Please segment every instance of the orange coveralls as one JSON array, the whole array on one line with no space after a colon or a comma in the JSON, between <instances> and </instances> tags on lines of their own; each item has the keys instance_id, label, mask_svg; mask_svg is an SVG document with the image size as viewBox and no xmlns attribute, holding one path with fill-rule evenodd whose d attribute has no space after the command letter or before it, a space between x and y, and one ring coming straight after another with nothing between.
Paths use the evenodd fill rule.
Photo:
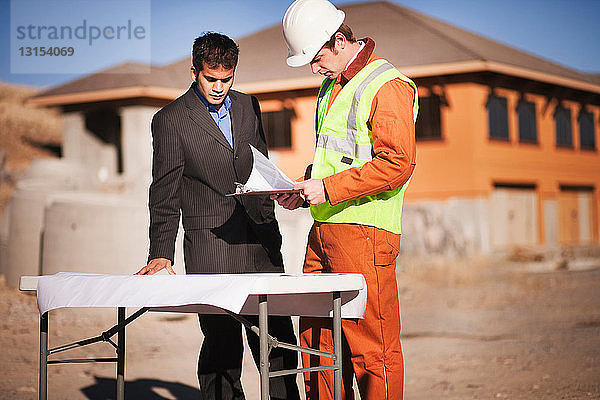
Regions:
<instances>
[{"instance_id":1,"label":"orange coveralls","mask_svg":"<svg viewBox=\"0 0 600 400\"><path fill-rule=\"evenodd\" d=\"M370 400L389 399L402 399L404 374L402 351L400 341L400 319L395 264L400 245L400 235L370 226L354 224L322 223L315 221L309 235L304 267L304 273L334 272L361 273L367 282L367 303L364 319L342 321L343 337L343 399L353 399L352 370L356 375L361 398ZM360 168L352 168L322 179L331 205L400 187L407 182L414 169L416 152L413 116L413 89L398 78L383 85L372 102L369 123L372 131L374 158ZM331 319L302 317L300 321L300 341L303 346L317 347L330 353L333 349ZM307 400L333 399L334 387L334 371L304 373ZM328 108L344 85L368 63L378 58L373 53L375 42L367 37L365 45L354 60L336 80ZM331 359L302 353L304 367L333 364Z\"/></svg>"}]
</instances>

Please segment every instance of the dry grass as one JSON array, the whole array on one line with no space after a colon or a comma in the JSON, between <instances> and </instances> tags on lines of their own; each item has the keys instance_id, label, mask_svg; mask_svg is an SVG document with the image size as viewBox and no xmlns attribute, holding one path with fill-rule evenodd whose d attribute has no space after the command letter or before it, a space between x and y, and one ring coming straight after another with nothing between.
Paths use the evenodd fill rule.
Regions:
<instances>
[{"instance_id":1,"label":"dry grass","mask_svg":"<svg viewBox=\"0 0 600 400\"><path fill-rule=\"evenodd\" d=\"M56 157L56 153L51 149L58 148L62 142L62 118L59 110L33 107L25 104L27 99L36 94L38 90L32 87L13 85L0 82L0 213L2 212L14 188L15 181L26 171L32 161L37 158Z\"/></svg>"}]
</instances>

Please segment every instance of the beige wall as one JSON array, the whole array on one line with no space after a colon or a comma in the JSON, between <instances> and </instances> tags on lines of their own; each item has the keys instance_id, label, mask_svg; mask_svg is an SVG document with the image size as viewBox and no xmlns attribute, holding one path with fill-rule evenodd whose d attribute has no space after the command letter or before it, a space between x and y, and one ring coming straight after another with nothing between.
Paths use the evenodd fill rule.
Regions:
<instances>
[{"instance_id":1,"label":"beige wall","mask_svg":"<svg viewBox=\"0 0 600 400\"><path fill-rule=\"evenodd\" d=\"M138 179L143 176L150 176L152 163L152 146L151 125L152 117L159 109L158 107L144 106L125 106L120 109L121 123L121 137L123 157L123 175L127 178L134 179Z\"/></svg>"}]
</instances>

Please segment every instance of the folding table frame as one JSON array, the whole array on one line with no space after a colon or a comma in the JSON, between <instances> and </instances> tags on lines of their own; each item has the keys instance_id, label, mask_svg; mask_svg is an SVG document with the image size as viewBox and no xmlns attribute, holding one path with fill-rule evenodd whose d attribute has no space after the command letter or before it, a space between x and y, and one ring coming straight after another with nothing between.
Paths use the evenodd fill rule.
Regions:
<instances>
[{"instance_id":1,"label":"folding table frame","mask_svg":"<svg viewBox=\"0 0 600 400\"><path fill-rule=\"evenodd\" d=\"M342 335L341 320L342 290L330 290L331 296L333 316L333 329L334 351L331 353L287 343L280 342L274 337L268 334L268 306L269 294L252 293L258 297L258 305L259 327L255 326L241 315L215 307L212 308L227 313L251 330L259 336L260 362L259 368L261 400L269 400L269 378L273 377L315 371L334 370L334 400L341 400L342 385L341 378L341 339ZM160 311L162 307L142 307L126 318L125 307L117 307L117 324L97 336L49 349L48 342L49 312L43 313L40 317L40 349L39 372L39 400L47 400L47 367L51 364L67 363L110 362L116 363L116 400L125 400L125 330L126 326L147 312L152 310ZM333 365L274 371L270 371L268 357L271 349L278 347L299 352L304 352L333 359ZM117 357L49 360L50 355L102 341L110 343L115 349ZM20 287L21 291L32 291L37 290L37 277L22 277ZM167 310L177 312L177 307L163 307ZM351 291L357 291L364 288L356 286ZM111 339L117 334L116 342ZM182 307L183 312L190 312ZM324 294L320 292L315 294Z\"/></svg>"}]
</instances>

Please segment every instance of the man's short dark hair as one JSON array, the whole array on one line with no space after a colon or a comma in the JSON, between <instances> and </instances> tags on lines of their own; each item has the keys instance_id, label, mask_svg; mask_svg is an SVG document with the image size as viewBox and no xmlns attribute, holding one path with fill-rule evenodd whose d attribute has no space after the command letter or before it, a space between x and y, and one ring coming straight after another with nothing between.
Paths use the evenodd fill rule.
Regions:
<instances>
[{"instance_id":1,"label":"man's short dark hair","mask_svg":"<svg viewBox=\"0 0 600 400\"><path fill-rule=\"evenodd\" d=\"M209 68L214 69L221 67L225 69L234 69L238 61L239 47L232 39L225 35L213 32L206 32L194 40L192 52L192 63L197 74L203 69L205 63Z\"/></svg>"},{"instance_id":2,"label":"man's short dark hair","mask_svg":"<svg viewBox=\"0 0 600 400\"><path fill-rule=\"evenodd\" d=\"M338 29L324 45L323 47L330 49L333 49L335 46L335 34L340 33L345 37L347 41L353 43L357 41L350 27L344 23L342 23L342 24Z\"/></svg>"}]
</instances>

